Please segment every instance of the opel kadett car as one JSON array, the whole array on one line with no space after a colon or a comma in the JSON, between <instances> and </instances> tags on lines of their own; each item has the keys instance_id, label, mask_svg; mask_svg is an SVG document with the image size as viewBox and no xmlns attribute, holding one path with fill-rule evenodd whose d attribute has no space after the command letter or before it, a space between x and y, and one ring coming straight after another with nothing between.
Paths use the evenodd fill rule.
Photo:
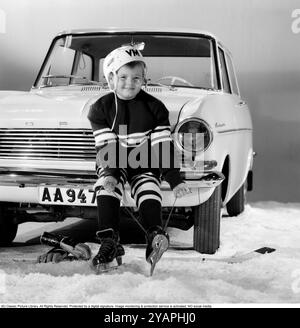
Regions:
<instances>
[{"instance_id":1,"label":"opel kadett car","mask_svg":"<svg viewBox=\"0 0 300 328\"><path fill-rule=\"evenodd\" d=\"M213 254L220 245L220 229L221 209L225 208L230 216L235 216L243 212L246 192L252 188L253 147L252 142L252 120L247 103L241 98L231 54L223 44L211 33L196 31L115 30L91 30L69 31L61 33L54 38L36 79L30 91L17 93L0 92L0 245L9 244L16 236L18 223L28 221L59 221L71 216L83 218L96 218L96 204L93 186L97 178L95 172L95 142L87 115L91 105L100 97L110 92L104 77L102 66L104 57L113 49L126 44L134 44L141 50L147 62L147 80L143 89L162 101L168 109L172 135L176 149L181 156L180 168L182 176L192 191L188 196L177 198L169 225L186 230L194 228L193 247L197 252ZM162 181L163 215L166 219L174 204L174 196L167 183ZM135 208L135 204L129 193L123 206Z\"/></svg>"}]
</instances>

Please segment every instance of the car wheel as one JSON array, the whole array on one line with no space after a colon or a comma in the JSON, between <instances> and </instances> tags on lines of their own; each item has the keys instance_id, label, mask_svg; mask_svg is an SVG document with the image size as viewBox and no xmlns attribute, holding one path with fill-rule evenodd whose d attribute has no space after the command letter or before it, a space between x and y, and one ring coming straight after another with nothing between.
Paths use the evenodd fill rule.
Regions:
<instances>
[{"instance_id":1,"label":"car wheel","mask_svg":"<svg viewBox=\"0 0 300 328\"><path fill-rule=\"evenodd\" d=\"M236 216L240 214L244 211L245 207L246 199L246 192L247 188L246 187L246 183L244 183L240 188L229 201L226 206L228 215L231 216Z\"/></svg>"},{"instance_id":2,"label":"car wheel","mask_svg":"<svg viewBox=\"0 0 300 328\"><path fill-rule=\"evenodd\" d=\"M16 236L18 228L18 224L14 222L13 218L9 217L6 211L4 206L0 204L0 246L4 246L8 245L13 241Z\"/></svg>"},{"instance_id":3,"label":"car wheel","mask_svg":"<svg viewBox=\"0 0 300 328\"><path fill-rule=\"evenodd\" d=\"M216 187L213 193L209 199L204 203L194 208L194 249L201 253L210 254L214 254L219 247L220 243L220 230L221 208L221 185Z\"/></svg>"}]
</instances>

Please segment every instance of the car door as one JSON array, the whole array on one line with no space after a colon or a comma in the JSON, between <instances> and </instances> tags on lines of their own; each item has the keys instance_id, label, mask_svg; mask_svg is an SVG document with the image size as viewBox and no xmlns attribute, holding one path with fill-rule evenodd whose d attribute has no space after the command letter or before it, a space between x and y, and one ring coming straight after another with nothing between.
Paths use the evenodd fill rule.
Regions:
<instances>
[{"instance_id":1,"label":"car door","mask_svg":"<svg viewBox=\"0 0 300 328\"><path fill-rule=\"evenodd\" d=\"M231 186L230 190L234 192L238 190L244 181L246 179L251 161L251 157L253 152L252 145L252 123L249 108L246 102L241 98L235 73L231 57L225 49L219 46L218 48L223 92L226 94L227 102L231 104L230 108L227 108L228 113L231 117L232 122L231 131L226 131L231 134L230 143L230 172L231 178L229 179Z\"/></svg>"}]
</instances>

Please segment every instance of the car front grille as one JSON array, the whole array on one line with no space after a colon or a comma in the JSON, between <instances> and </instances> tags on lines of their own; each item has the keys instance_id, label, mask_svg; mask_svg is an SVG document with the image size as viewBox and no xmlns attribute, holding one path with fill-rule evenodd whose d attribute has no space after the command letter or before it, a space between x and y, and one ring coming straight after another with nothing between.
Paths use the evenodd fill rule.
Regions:
<instances>
[{"instance_id":1,"label":"car front grille","mask_svg":"<svg viewBox=\"0 0 300 328\"><path fill-rule=\"evenodd\" d=\"M56 160L88 161L95 160L95 142L92 130L88 129L7 129L0 129L0 158L11 159L33 159Z\"/></svg>"}]
</instances>

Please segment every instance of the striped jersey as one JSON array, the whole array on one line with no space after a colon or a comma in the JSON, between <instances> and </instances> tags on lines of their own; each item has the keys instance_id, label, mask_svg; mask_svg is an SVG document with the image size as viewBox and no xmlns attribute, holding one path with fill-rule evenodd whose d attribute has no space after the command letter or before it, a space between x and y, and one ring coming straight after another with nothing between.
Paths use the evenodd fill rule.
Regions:
<instances>
[{"instance_id":1,"label":"striped jersey","mask_svg":"<svg viewBox=\"0 0 300 328\"><path fill-rule=\"evenodd\" d=\"M95 140L95 145L97 153L97 167L105 168L107 175L112 175L119 179L118 168L125 165L133 167L128 159L132 154L133 150L136 154L138 150L142 154L148 153L147 163L149 170L158 168L163 177L170 185L172 189L178 184L182 182L179 170L179 162L175 152L170 130L169 113L164 104L156 98L142 90L141 90L134 99L128 100L123 100L116 97L114 93L110 93L100 98L92 105L88 114L88 118L91 124ZM169 159L168 166L164 165L162 158L167 153ZM105 151L106 155L105 161L101 153ZM119 154L125 154L126 160ZM108 158L109 153L115 155ZM110 149L115 151L110 153Z\"/></svg>"}]
</instances>

